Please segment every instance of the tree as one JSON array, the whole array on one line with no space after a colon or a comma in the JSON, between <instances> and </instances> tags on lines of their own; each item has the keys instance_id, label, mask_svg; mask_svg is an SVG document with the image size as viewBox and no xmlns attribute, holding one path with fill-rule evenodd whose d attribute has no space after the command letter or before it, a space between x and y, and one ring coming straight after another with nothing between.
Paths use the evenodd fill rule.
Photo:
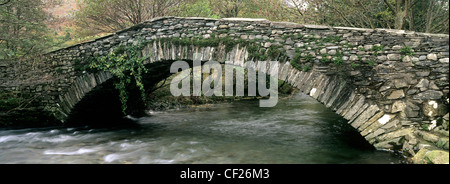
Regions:
<instances>
[{"instance_id":1,"label":"tree","mask_svg":"<svg viewBox=\"0 0 450 184\"><path fill-rule=\"evenodd\" d=\"M423 7L427 7L426 12L425 21L421 21L425 23L425 28L424 32L431 33L449 33L449 3L448 1L440 0L432 0L424 2L427 4ZM421 25L419 21L420 26Z\"/></svg>"},{"instance_id":2,"label":"tree","mask_svg":"<svg viewBox=\"0 0 450 184\"><path fill-rule=\"evenodd\" d=\"M448 33L448 18L449 4L447 0L290 0L290 6L297 11L304 23L321 24L335 26L343 26L369 28L377 28L400 29L423 32L434 33Z\"/></svg>"},{"instance_id":3,"label":"tree","mask_svg":"<svg viewBox=\"0 0 450 184\"><path fill-rule=\"evenodd\" d=\"M404 24L405 19L408 11L411 7L410 4L412 3L408 0L395 0L395 3L392 3L387 0L383 0L383 1L395 15L395 21L394 28L397 29L402 29Z\"/></svg>"},{"instance_id":4,"label":"tree","mask_svg":"<svg viewBox=\"0 0 450 184\"><path fill-rule=\"evenodd\" d=\"M176 13L175 15L177 16L184 17L197 17L216 18L220 18L213 10L211 6L211 2L208 0L193 0L187 1L187 0L178 7L177 7L172 11Z\"/></svg>"},{"instance_id":5,"label":"tree","mask_svg":"<svg viewBox=\"0 0 450 184\"><path fill-rule=\"evenodd\" d=\"M4 5L10 2L10 0L3 0L5 1L0 1L0 6Z\"/></svg>"},{"instance_id":6,"label":"tree","mask_svg":"<svg viewBox=\"0 0 450 184\"><path fill-rule=\"evenodd\" d=\"M14 60L23 57L29 57L36 54L42 53L53 46L53 40L50 34L50 32L45 23L49 19L50 15L43 10L43 9L54 2L48 0L16 0L12 1L2 1L2 5L0 7L0 59L12 59Z\"/></svg>"},{"instance_id":7,"label":"tree","mask_svg":"<svg viewBox=\"0 0 450 184\"><path fill-rule=\"evenodd\" d=\"M178 7L183 1L179 0L98 0L94 1L88 0L77 0L78 8L79 11L75 12L75 23L78 28L77 32L81 33L81 36L85 36L94 35L100 33L111 33L128 27L135 24L141 23L146 20L157 17L166 16L173 14L174 7Z\"/></svg>"},{"instance_id":8,"label":"tree","mask_svg":"<svg viewBox=\"0 0 450 184\"><path fill-rule=\"evenodd\" d=\"M288 1L278 0L247 0L241 14L242 17L257 18L265 18L272 21L283 21L298 22L300 14L298 14L298 11L290 6L291 5Z\"/></svg>"},{"instance_id":9,"label":"tree","mask_svg":"<svg viewBox=\"0 0 450 184\"><path fill-rule=\"evenodd\" d=\"M220 17L224 18L233 17L238 17L243 8L245 7L244 4L244 3L249 0L210 0L210 4L211 4L214 10L214 11L219 13Z\"/></svg>"}]
</instances>

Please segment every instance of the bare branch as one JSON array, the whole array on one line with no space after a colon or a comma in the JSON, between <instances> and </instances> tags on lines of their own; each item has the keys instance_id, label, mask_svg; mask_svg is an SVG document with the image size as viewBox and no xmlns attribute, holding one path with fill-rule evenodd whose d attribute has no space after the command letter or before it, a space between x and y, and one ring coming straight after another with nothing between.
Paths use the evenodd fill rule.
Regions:
<instances>
[{"instance_id":1,"label":"bare branch","mask_svg":"<svg viewBox=\"0 0 450 184\"><path fill-rule=\"evenodd\" d=\"M301 5L296 3L296 0L291 0L291 2L295 5L296 9L301 16L304 16L302 12L301 11L300 5L301 7Z\"/></svg>"},{"instance_id":2,"label":"bare branch","mask_svg":"<svg viewBox=\"0 0 450 184\"><path fill-rule=\"evenodd\" d=\"M390 4L387 0L383 0L385 3L389 8L390 10L391 8L391 12L392 11L396 14L397 13L397 9L394 8L392 4Z\"/></svg>"},{"instance_id":3,"label":"bare branch","mask_svg":"<svg viewBox=\"0 0 450 184\"><path fill-rule=\"evenodd\" d=\"M331 9L336 12L349 24L353 27L357 27L342 13L342 12L335 8L329 5L327 4L329 3L325 3L325 6L329 7Z\"/></svg>"}]
</instances>

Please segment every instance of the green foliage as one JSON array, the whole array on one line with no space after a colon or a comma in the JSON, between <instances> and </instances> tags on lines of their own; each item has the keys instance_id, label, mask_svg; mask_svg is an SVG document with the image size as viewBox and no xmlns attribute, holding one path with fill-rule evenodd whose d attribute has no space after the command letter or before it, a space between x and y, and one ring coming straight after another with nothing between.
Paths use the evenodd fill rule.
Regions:
<instances>
[{"instance_id":1,"label":"green foliage","mask_svg":"<svg viewBox=\"0 0 450 184\"><path fill-rule=\"evenodd\" d=\"M79 72L87 71L92 72L98 71L98 69L92 68L89 63L95 62L96 58L92 57L88 57L82 60L78 59L75 59L73 65L74 71Z\"/></svg>"},{"instance_id":2,"label":"green foliage","mask_svg":"<svg viewBox=\"0 0 450 184\"><path fill-rule=\"evenodd\" d=\"M173 9L175 10L172 11L177 11L179 12L177 16L184 17L202 17L219 19L220 17L214 13L214 12L211 7L210 2L211 1L205 0L197 0L199 1L194 1L194 3L183 3L178 7Z\"/></svg>"},{"instance_id":3,"label":"green foliage","mask_svg":"<svg viewBox=\"0 0 450 184\"><path fill-rule=\"evenodd\" d=\"M305 60L308 62L312 62L314 60L314 56L309 53L305 56Z\"/></svg>"},{"instance_id":4,"label":"green foliage","mask_svg":"<svg viewBox=\"0 0 450 184\"><path fill-rule=\"evenodd\" d=\"M343 64L343 57L341 56L339 57L334 58L333 63L337 65L339 65Z\"/></svg>"},{"instance_id":5,"label":"green foliage","mask_svg":"<svg viewBox=\"0 0 450 184\"><path fill-rule=\"evenodd\" d=\"M236 45L238 42L232 38L228 37L226 37L222 40L222 44L226 46L225 47L226 52L228 52L232 51L233 47L236 46Z\"/></svg>"},{"instance_id":6,"label":"green foliage","mask_svg":"<svg viewBox=\"0 0 450 184\"><path fill-rule=\"evenodd\" d=\"M7 59L16 60L25 57L32 57L47 51L56 44L53 33L46 25L46 21L49 21L49 18L44 10L46 7L46 1L42 0L14 0L0 6L0 59Z\"/></svg>"},{"instance_id":7,"label":"green foliage","mask_svg":"<svg viewBox=\"0 0 450 184\"><path fill-rule=\"evenodd\" d=\"M268 57L266 53L267 50L263 48L259 50L260 51L256 53L258 57L257 60L264 61L265 61L269 58Z\"/></svg>"},{"instance_id":8,"label":"green foliage","mask_svg":"<svg viewBox=\"0 0 450 184\"><path fill-rule=\"evenodd\" d=\"M257 52L259 48L258 46L251 44L253 45L248 45L247 48L248 53L249 51L249 54L253 54Z\"/></svg>"},{"instance_id":9,"label":"green foliage","mask_svg":"<svg viewBox=\"0 0 450 184\"><path fill-rule=\"evenodd\" d=\"M276 59L280 54L281 53L280 46L276 45L271 45L268 50L267 53L270 57L272 59Z\"/></svg>"},{"instance_id":10,"label":"green foliage","mask_svg":"<svg viewBox=\"0 0 450 184\"><path fill-rule=\"evenodd\" d=\"M402 48L401 47L400 51L402 55L410 56L414 56L414 52L413 49L407 46L406 46Z\"/></svg>"},{"instance_id":11,"label":"green foliage","mask_svg":"<svg viewBox=\"0 0 450 184\"><path fill-rule=\"evenodd\" d=\"M311 66L309 65L305 65L303 69L304 72L307 72L311 70Z\"/></svg>"},{"instance_id":12,"label":"green foliage","mask_svg":"<svg viewBox=\"0 0 450 184\"><path fill-rule=\"evenodd\" d=\"M143 63L150 56L142 57L141 53L146 43L139 41L137 45L120 45L107 55L106 56L98 57L90 64L91 68L109 72L118 80L114 84L115 87L119 92L120 99L122 103L122 110L124 114L126 114L128 97L127 86L135 82L136 87L141 91L141 97L144 102L145 100L145 90L144 85L142 79L143 74L148 72Z\"/></svg>"},{"instance_id":13,"label":"green foliage","mask_svg":"<svg viewBox=\"0 0 450 184\"><path fill-rule=\"evenodd\" d=\"M284 40L287 40L288 38L292 38L295 36L292 34L286 34L282 36L283 41Z\"/></svg>"},{"instance_id":14,"label":"green foliage","mask_svg":"<svg viewBox=\"0 0 450 184\"><path fill-rule=\"evenodd\" d=\"M337 65L339 65L343 64L343 55L340 51L336 51L336 53L333 59L333 63Z\"/></svg>"},{"instance_id":15,"label":"green foliage","mask_svg":"<svg viewBox=\"0 0 450 184\"><path fill-rule=\"evenodd\" d=\"M301 53L298 53L298 51L292 60L291 60L290 64L295 68L299 70L302 70L302 67L300 62L301 58Z\"/></svg>"},{"instance_id":16,"label":"green foliage","mask_svg":"<svg viewBox=\"0 0 450 184\"><path fill-rule=\"evenodd\" d=\"M320 60L321 63L330 63L331 61L331 59L330 59L328 54L323 54L321 59Z\"/></svg>"},{"instance_id":17,"label":"green foliage","mask_svg":"<svg viewBox=\"0 0 450 184\"><path fill-rule=\"evenodd\" d=\"M381 46L375 45L374 45L371 50L377 52L384 51L384 45L379 45Z\"/></svg>"},{"instance_id":18,"label":"green foliage","mask_svg":"<svg viewBox=\"0 0 450 184\"><path fill-rule=\"evenodd\" d=\"M377 46L379 45L374 45L371 50L374 51L374 55L378 55L378 52L384 52L384 46L383 45Z\"/></svg>"},{"instance_id":19,"label":"green foliage","mask_svg":"<svg viewBox=\"0 0 450 184\"><path fill-rule=\"evenodd\" d=\"M2 92L1 94L0 92L0 112L3 111L8 111L19 106L24 100L23 98L18 96L17 94L11 93Z\"/></svg>"},{"instance_id":20,"label":"green foliage","mask_svg":"<svg viewBox=\"0 0 450 184\"><path fill-rule=\"evenodd\" d=\"M335 43L339 42L341 38L340 36L328 36L322 40L325 42L328 42Z\"/></svg>"},{"instance_id":21,"label":"green foliage","mask_svg":"<svg viewBox=\"0 0 450 184\"><path fill-rule=\"evenodd\" d=\"M368 60L364 61L370 66L373 67L375 65L375 61L373 60Z\"/></svg>"},{"instance_id":22,"label":"green foliage","mask_svg":"<svg viewBox=\"0 0 450 184\"><path fill-rule=\"evenodd\" d=\"M360 67L360 64L356 63L351 63L351 67L353 68L357 68Z\"/></svg>"}]
</instances>

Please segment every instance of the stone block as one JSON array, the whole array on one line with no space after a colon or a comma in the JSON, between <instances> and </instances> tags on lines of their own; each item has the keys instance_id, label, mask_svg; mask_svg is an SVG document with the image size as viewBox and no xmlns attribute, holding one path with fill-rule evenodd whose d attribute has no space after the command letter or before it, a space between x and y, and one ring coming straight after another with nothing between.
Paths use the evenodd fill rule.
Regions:
<instances>
[{"instance_id":1,"label":"stone block","mask_svg":"<svg viewBox=\"0 0 450 184\"><path fill-rule=\"evenodd\" d=\"M394 113L400 112L405 110L406 106L406 104L402 101L397 101L392 105L392 109L391 112Z\"/></svg>"},{"instance_id":2,"label":"stone block","mask_svg":"<svg viewBox=\"0 0 450 184\"><path fill-rule=\"evenodd\" d=\"M397 88L401 88L408 87L408 85L407 81L406 81L403 79L395 79L394 82L394 86Z\"/></svg>"},{"instance_id":3,"label":"stone block","mask_svg":"<svg viewBox=\"0 0 450 184\"><path fill-rule=\"evenodd\" d=\"M394 91L386 98L392 100L396 99L400 99L405 97L405 94L404 94L403 90L396 90Z\"/></svg>"},{"instance_id":4,"label":"stone block","mask_svg":"<svg viewBox=\"0 0 450 184\"><path fill-rule=\"evenodd\" d=\"M441 91L429 90L426 91L413 96L413 99L428 100L437 100L442 98L443 94Z\"/></svg>"},{"instance_id":5,"label":"stone block","mask_svg":"<svg viewBox=\"0 0 450 184\"><path fill-rule=\"evenodd\" d=\"M427 59L427 56L423 55L422 55L420 56L419 57L419 61L423 61Z\"/></svg>"},{"instance_id":6,"label":"stone block","mask_svg":"<svg viewBox=\"0 0 450 184\"><path fill-rule=\"evenodd\" d=\"M428 60L431 60L436 61L438 58L436 54L432 53L433 54L428 54L427 57Z\"/></svg>"},{"instance_id":7,"label":"stone block","mask_svg":"<svg viewBox=\"0 0 450 184\"><path fill-rule=\"evenodd\" d=\"M396 61L401 59L401 55L399 54L388 54L387 57L387 59L392 61Z\"/></svg>"},{"instance_id":8,"label":"stone block","mask_svg":"<svg viewBox=\"0 0 450 184\"><path fill-rule=\"evenodd\" d=\"M355 61L359 60L358 56L356 55L351 55L349 59L351 61Z\"/></svg>"},{"instance_id":9,"label":"stone block","mask_svg":"<svg viewBox=\"0 0 450 184\"><path fill-rule=\"evenodd\" d=\"M419 77L426 77L430 75L430 72L426 71L422 72L416 72L416 76Z\"/></svg>"},{"instance_id":10,"label":"stone block","mask_svg":"<svg viewBox=\"0 0 450 184\"><path fill-rule=\"evenodd\" d=\"M420 88L421 92L422 91L428 90L427 89L429 86L429 80L425 79L421 79L417 85L414 87L419 88Z\"/></svg>"},{"instance_id":11,"label":"stone block","mask_svg":"<svg viewBox=\"0 0 450 184\"><path fill-rule=\"evenodd\" d=\"M433 100L424 103L422 108L423 112L424 115L430 117L437 117L445 115L448 111L447 107L443 104L439 104L439 103Z\"/></svg>"},{"instance_id":12,"label":"stone block","mask_svg":"<svg viewBox=\"0 0 450 184\"><path fill-rule=\"evenodd\" d=\"M336 53L336 50L331 50L327 52L329 53L328 54L332 56L335 55L336 55L337 51Z\"/></svg>"},{"instance_id":13,"label":"stone block","mask_svg":"<svg viewBox=\"0 0 450 184\"><path fill-rule=\"evenodd\" d=\"M448 64L449 62L449 58L442 58L444 59L439 59L439 62Z\"/></svg>"},{"instance_id":14,"label":"stone block","mask_svg":"<svg viewBox=\"0 0 450 184\"><path fill-rule=\"evenodd\" d=\"M418 117L419 113L420 107L414 104L415 103L408 102L407 101L406 106L404 110L406 117L413 118Z\"/></svg>"}]
</instances>

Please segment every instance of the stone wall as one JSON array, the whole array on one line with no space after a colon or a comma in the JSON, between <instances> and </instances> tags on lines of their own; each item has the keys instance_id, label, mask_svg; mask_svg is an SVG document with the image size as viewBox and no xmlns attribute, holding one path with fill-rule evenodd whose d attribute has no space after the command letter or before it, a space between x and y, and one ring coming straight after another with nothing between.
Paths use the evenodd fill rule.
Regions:
<instances>
[{"instance_id":1,"label":"stone wall","mask_svg":"<svg viewBox=\"0 0 450 184\"><path fill-rule=\"evenodd\" d=\"M64 120L69 115L72 107L83 98L83 94L112 77L107 73L90 73L85 70L89 64L87 58L105 55L120 44L135 44L141 39L149 42L143 53L152 55L147 62L157 62L181 59L192 60L193 53L202 53L205 61L212 59L220 62L233 61L235 65L243 66L247 60L274 60L281 61L279 77L321 102L344 117L371 143L379 149L402 149L412 154L422 147L436 147L448 150L449 59L449 36L383 29L367 29L305 25L283 22L271 22L264 19L218 19L163 17L150 20L110 35L88 42L75 45L48 53L40 58L35 58L40 62L34 62L33 71L28 71L33 62L19 66L9 63L0 63L1 76L0 89L35 95L42 95L35 104L44 110L52 112L57 119ZM201 44L180 44L180 40L188 39L202 40ZM234 45L230 49L224 40L234 40ZM212 42L219 40L217 45Z\"/></svg>"}]
</instances>

